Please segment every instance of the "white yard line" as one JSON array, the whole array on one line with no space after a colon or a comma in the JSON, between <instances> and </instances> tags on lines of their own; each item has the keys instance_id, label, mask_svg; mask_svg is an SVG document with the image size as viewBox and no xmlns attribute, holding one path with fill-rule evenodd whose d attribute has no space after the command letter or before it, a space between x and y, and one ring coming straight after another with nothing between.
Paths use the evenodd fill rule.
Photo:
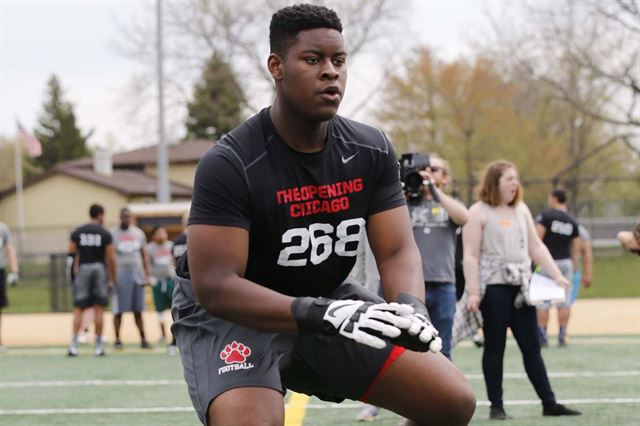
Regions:
<instances>
[{"instance_id":1,"label":"white yard line","mask_svg":"<svg viewBox=\"0 0 640 426\"><path fill-rule=\"evenodd\" d=\"M146 386L169 385L185 385L184 380L170 380L80 380L50 381L30 381L0 382L0 388L61 387L96 386ZM592 378L615 377L625 377L640 376L640 370L630 370L626 371L570 372L548 372L550 378ZM504 379L527 379L526 373L504 373ZM483 374L466 374L465 377L470 380L483 380Z\"/></svg>"},{"instance_id":2,"label":"white yard line","mask_svg":"<svg viewBox=\"0 0 640 426\"><path fill-rule=\"evenodd\" d=\"M67 380L65 381L34 381L0 382L0 388L11 388L34 387L64 387L87 386L145 386L168 385L183 385L185 384L184 380Z\"/></svg>"},{"instance_id":3,"label":"white yard line","mask_svg":"<svg viewBox=\"0 0 640 426\"><path fill-rule=\"evenodd\" d=\"M640 398L604 398L600 399L592 398L587 398L585 399L566 399L558 400L557 403L578 405L582 404L586 405L599 404L640 404ZM319 410L326 409L353 409L362 407L362 403L343 403L339 404L329 403L323 404L308 404L306 408L309 409ZM506 400L503 405L522 406L540 406L541 404L540 400ZM477 406L490 406L490 401L483 400L485 401L477 401Z\"/></svg>"},{"instance_id":4,"label":"white yard line","mask_svg":"<svg viewBox=\"0 0 640 426\"><path fill-rule=\"evenodd\" d=\"M606 377L615 377L640 376L640 370L630 370L628 371L617 371L583 372L548 372L548 376L551 378L586 378L599 377L597 378ZM506 379L526 379L529 377L524 373L506 373L502 376ZM465 377L470 380L483 380L484 378L483 374L465 374Z\"/></svg>"},{"instance_id":5,"label":"white yard line","mask_svg":"<svg viewBox=\"0 0 640 426\"><path fill-rule=\"evenodd\" d=\"M134 408L67 408L45 409L30 409L0 410L0 415L44 415L67 414L128 414L151 413L193 412L193 407L156 407ZM585 399L567 399L559 400L560 403L579 405L606 404L640 404L640 398L589 398ZM360 408L362 405L358 403L344 403L340 404L324 403L318 404L308 404L305 408L314 410L333 409L351 409ZM503 403L509 406L536 406L540 405L540 400L508 400ZM476 405L483 406L490 406L490 401L478 401Z\"/></svg>"}]
</instances>

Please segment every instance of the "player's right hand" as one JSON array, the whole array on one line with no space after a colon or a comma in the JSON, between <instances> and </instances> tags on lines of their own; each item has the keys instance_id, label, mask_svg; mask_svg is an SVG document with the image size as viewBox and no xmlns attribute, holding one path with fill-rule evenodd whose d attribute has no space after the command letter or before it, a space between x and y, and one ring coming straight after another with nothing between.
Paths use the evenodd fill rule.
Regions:
<instances>
[{"instance_id":1,"label":"player's right hand","mask_svg":"<svg viewBox=\"0 0 640 426\"><path fill-rule=\"evenodd\" d=\"M338 300L305 297L295 299L291 309L301 331L319 332L323 334L333 335L338 334L344 337L374 348L381 349L387 345L387 341L381 337L394 338L399 337L402 331L410 328L412 323L409 316L414 313L413 307L404 304L392 303L376 303L357 300Z\"/></svg>"}]
</instances>

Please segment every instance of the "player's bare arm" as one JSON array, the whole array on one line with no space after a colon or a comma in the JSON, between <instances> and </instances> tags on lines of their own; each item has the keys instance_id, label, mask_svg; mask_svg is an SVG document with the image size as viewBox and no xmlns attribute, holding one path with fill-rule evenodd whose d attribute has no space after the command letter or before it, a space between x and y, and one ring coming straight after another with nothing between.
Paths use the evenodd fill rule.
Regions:
<instances>
[{"instance_id":1,"label":"player's bare arm","mask_svg":"<svg viewBox=\"0 0 640 426\"><path fill-rule=\"evenodd\" d=\"M369 217L368 230L368 236L380 273L385 299L389 301L397 301L400 293L410 294L423 301L425 296L420 254L413 237L409 214L406 205L375 214Z\"/></svg>"},{"instance_id":2,"label":"player's bare arm","mask_svg":"<svg viewBox=\"0 0 640 426\"><path fill-rule=\"evenodd\" d=\"M291 312L292 297L286 296L252 282L244 278L248 255L249 235L245 229L234 227L203 225L190 225L187 230L189 243L187 248L188 254L189 271L196 296L203 307L212 315L262 331L271 332L293 332L297 330L296 322Z\"/></svg>"},{"instance_id":3,"label":"player's bare arm","mask_svg":"<svg viewBox=\"0 0 640 426\"><path fill-rule=\"evenodd\" d=\"M116 281L117 277L116 255L114 243L113 245L112 243L107 245L105 249L106 253L106 263L108 276L108 280L110 287Z\"/></svg>"},{"instance_id":4,"label":"player's bare arm","mask_svg":"<svg viewBox=\"0 0 640 426\"><path fill-rule=\"evenodd\" d=\"M470 209L470 219L463 228L463 269L466 282L466 286L468 298L467 308L472 311L478 311L480 303L479 270L479 261L483 227L485 219L482 207L480 203L476 203Z\"/></svg>"},{"instance_id":5,"label":"player's bare arm","mask_svg":"<svg viewBox=\"0 0 640 426\"><path fill-rule=\"evenodd\" d=\"M568 287L569 283L560 270L554 261L548 249L539 236L530 211L526 204L520 207L524 209L526 222L529 254L531 258L534 262L542 267L545 271L549 271L551 278L563 287Z\"/></svg>"},{"instance_id":6,"label":"player's bare arm","mask_svg":"<svg viewBox=\"0 0 640 426\"><path fill-rule=\"evenodd\" d=\"M73 258L72 269L73 273L77 273L78 269L78 263L77 246L75 242L70 240L68 248L68 254L73 256Z\"/></svg>"}]
</instances>

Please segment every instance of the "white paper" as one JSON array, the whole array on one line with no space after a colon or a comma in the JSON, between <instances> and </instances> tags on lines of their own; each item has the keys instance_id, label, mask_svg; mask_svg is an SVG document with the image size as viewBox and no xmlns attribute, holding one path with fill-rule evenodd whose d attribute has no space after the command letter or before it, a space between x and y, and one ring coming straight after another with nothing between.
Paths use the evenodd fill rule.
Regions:
<instances>
[{"instance_id":1,"label":"white paper","mask_svg":"<svg viewBox=\"0 0 640 426\"><path fill-rule=\"evenodd\" d=\"M530 281L529 288L530 301L533 303L539 303L547 301L554 302L565 302L565 289L549 278L539 273L533 273Z\"/></svg>"}]
</instances>

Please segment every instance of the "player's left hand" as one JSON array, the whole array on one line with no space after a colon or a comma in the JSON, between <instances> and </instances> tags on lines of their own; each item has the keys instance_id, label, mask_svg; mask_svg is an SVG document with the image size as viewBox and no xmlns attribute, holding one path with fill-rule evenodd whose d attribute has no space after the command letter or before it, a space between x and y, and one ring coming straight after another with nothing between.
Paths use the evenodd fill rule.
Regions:
<instances>
[{"instance_id":1,"label":"player's left hand","mask_svg":"<svg viewBox=\"0 0 640 426\"><path fill-rule=\"evenodd\" d=\"M435 353L442 349L442 341L437 330L432 324L429 319L427 310L424 304L416 297L403 293L398 296L397 302L403 304L408 304L414 308L415 312L405 316L411 320L410 325L404 329L399 337L391 339L392 342L411 350L422 352L430 351Z\"/></svg>"},{"instance_id":2,"label":"player's left hand","mask_svg":"<svg viewBox=\"0 0 640 426\"><path fill-rule=\"evenodd\" d=\"M18 272L11 272L7 274L6 282L12 287L14 287L18 284L19 278Z\"/></svg>"}]
</instances>

